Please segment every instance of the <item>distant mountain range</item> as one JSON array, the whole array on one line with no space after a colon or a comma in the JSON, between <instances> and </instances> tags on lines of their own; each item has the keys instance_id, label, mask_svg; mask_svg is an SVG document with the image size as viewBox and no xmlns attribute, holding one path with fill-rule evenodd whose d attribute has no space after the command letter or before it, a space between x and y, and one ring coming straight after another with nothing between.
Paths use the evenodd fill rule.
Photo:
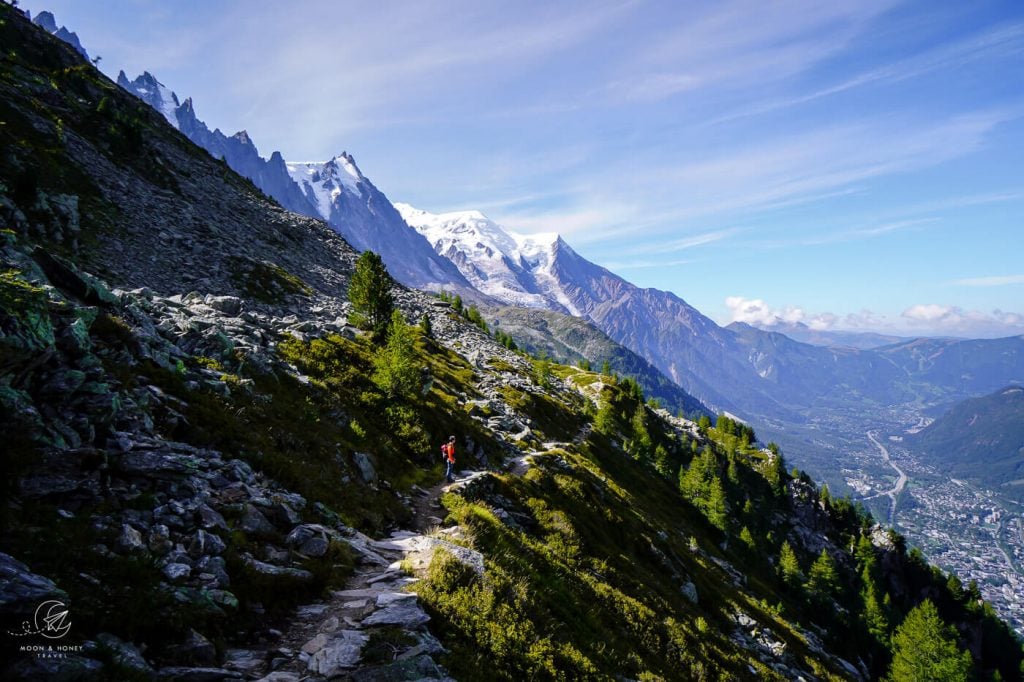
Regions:
<instances>
[{"instance_id":1,"label":"distant mountain range","mask_svg":"<svg viewBox=\"0 0 1024 682\"><path fill-rule=\"evenodd\" d=\"M901 404L928 407L983 394L1024 378L1024 336L993 340L903 339L886 335L814 331L803 325L787 325L780 331L758 329L742 323L722 327L671 292L642 288L578 255L557 233L526 235L512 233L477 211L435 214L404 204L393 205L360 170L351 155L343 153L325 162L287 162L277 153L264 160L245 131L229 137L196 119L191 100L178 101L177 96L146 72L131 82L122 73L117 83L150 104L183 133L247 177L286 208L325 220L358 249L380 252L392 275L410 287L458 292L485 306L511 305L574 316L592 324L613 341L635 353L712 410L725 410L755 423L771 424L769 436L786 433L790 425L802 425L830 410L865 413ZM511 326L525 343L538 344L524 325ZM563 342L550 335L545 346L555 350Z\"/></svg>"},{"instance_id":2,"label":"distant mountain range","mask_svg":"<svg viewBox=\"0 0 1024 682\"><path fill-rule=\"evenodd\" d=\"M1001 491L1008 496L1019 500L1024 499L1024 387L1011 386L981 397L968 399L957 404L923 430L906 438L906 445L924 456L929 463L957 478L968 480Z\"/></svg>"},{"instance_id":3,"label":"distant mountain range","mask_svg":"<svg viewBox=\"0 0 1024 682\"><path fill-rule=\"evenodd\" d=\"M812 345L830 347L834 346L866 350L894 344L910 340L910 338L869 332L823 329L815 329L801 322L791 323L778 321L771 324L764 324L752 325L762 330L780 333L785 335L794 340Z\"/></svg>"}]
</instances>

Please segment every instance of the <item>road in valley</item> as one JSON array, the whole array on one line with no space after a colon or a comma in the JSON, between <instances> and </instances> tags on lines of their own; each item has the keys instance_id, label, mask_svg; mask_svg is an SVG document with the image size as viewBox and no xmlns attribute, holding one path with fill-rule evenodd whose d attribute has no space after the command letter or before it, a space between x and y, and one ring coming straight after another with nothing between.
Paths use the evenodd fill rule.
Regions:
<instances>
[{"instance_id":1,"label":"road in valley","mask_svg":"<svg viewBox=\"0 0 1024 682\"><path fill-rule=\"evenodd\" d=\"M892 461L888 449L876 437L876 432L869 430L866 434L868 438L880 451L885 462L896 471L898 476L893 488L868 497L863 499L871 499L875 497L888 496L891 501L887 520L887 524L891 526L895 524L896 505L899 496L902 492L908 482L908 478L904 471Z\"/></svg>"}]
</instances>

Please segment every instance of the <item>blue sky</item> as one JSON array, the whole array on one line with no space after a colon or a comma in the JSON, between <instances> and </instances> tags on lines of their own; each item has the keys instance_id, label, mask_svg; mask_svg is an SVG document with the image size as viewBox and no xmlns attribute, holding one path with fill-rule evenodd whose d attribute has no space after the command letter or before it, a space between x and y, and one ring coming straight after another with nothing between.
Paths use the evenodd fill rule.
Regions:
<instances>
[{"instance_id":1,"label":"blue sky","mask_svg":"<svg viewBox=\"0 0 1024 682\"><path fill-rule=\"evenodd\" d=\"M80 38L108 74L151 72L181 96L192 96L201 119L230 133L246 128L264 155L279 149L288 160L325 159L346 149L387 196L433 212L476 208L516 232L559 231L583 255L636 283L671 290L720 322L778 317L823 327L881 330L906 334L1004 335L1024 333L1024 2L858 1L612 2L167 2L54 0L46 6Z\"/></svg>"}]
</instances>

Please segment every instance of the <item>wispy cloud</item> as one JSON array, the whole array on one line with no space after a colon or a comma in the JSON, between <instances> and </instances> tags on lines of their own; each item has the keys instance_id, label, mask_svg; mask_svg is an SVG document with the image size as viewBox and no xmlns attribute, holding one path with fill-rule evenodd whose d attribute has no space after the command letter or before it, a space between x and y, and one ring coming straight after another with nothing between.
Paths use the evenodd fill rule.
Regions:
<instances>
[{"instance_id":1,"label":"wispy cloud","mask_svg":"<svg viewBox=\"0 0 1024 682\"><path fill-rule=\"evenodd\" d=\"M734 121L804 104L866 86L894 84L944 69L961 66L987 58L1003 58L1021 53L1024 48L1024 24L1013 24L981 32L964 39L926 51L921 54L857 74L835 83L805 93L752 102L743 107L706 121L706 125L715 125Z\"/></svg>"},{"instance_id":2,"label":"wispy cloud","mask_svg":"<svg viewBox=\"0 0 1024 682\"><path fill-rule=\"evenodd\" d=\"M658 240L653 244L631 247L624 252L631 255L663 253L673 253L721 241L729 238L742 231L737 228L730 228L690 235L681 238L664 241Z\"/></svg>"},{"instance_id":3,"label":"wispy cloud","mask_svg":"<svg viewBox=\"0 0 1024 682\"><path fill-rule=\"evenodd\" d=\"M613 271L623 270L665 268L690 264L694 262L693 259L678 259L676 260L663 261L657 260L645 260L613 261L604 266Z\"/></svg>"},{"instance_id":4,"label":"wispy cloud","mask_svg":"<svg viewBox=\"0 0 1024 682\"><path fill-rule=\"evenodd\" d=\"M1016 275L993 276L953 280L950 284L971 287L986 287L1024 284L1024 274L1018 274Z\"/></svg>"},{"instance_id":5,"label":"wispy cloud","mask_svg":"<svg viewBox=\"0 0 1024 682\"><path fill-rule=\"evenodd\" d=\"M792 0L769 4L747 0L714 3L700 10L690 5L676 13L675 20L662 28L661 35L622 66L623 76L610 82L608 92L626 99L657 100L699 88L732 88L768 81L779 81L806 70L839 51L877 17L895 4L894 0L882 0L853 3L820 3Z\"/></svg>"}]
</instances>

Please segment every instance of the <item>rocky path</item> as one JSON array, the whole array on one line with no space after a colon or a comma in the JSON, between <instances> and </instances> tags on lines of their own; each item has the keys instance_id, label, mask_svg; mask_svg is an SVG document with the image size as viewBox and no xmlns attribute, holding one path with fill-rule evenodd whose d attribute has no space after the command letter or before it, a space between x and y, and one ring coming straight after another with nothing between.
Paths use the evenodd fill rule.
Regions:
<instances>
[{"instance_id":1,"label":"rocky path","mask_svg":"<svg viewBox=\"0 0 1024 682\"><path fill-rule=\"evenodd\" d=\"M482 574L484 569L482 554L452 542L460 537L460 527L442 528L440 496L447 491L458 490L488 472L464 470L453 483L442 482L428 489L415 489L413 530L398 530L385 540L374 540L354 530L346 539L357 557L357 568L342 590L333 591L326 600L299 607L272 647L263 651L231 650L224 667L243 677L269 682L296 682L310 680L339 679L367 682L390 680L450 680L434 658L446 651L428 629L430 618L419 603L414 586L419 580L414 574L427 568L436 550L443 549Z\"/></svg>"}]
</instances>

